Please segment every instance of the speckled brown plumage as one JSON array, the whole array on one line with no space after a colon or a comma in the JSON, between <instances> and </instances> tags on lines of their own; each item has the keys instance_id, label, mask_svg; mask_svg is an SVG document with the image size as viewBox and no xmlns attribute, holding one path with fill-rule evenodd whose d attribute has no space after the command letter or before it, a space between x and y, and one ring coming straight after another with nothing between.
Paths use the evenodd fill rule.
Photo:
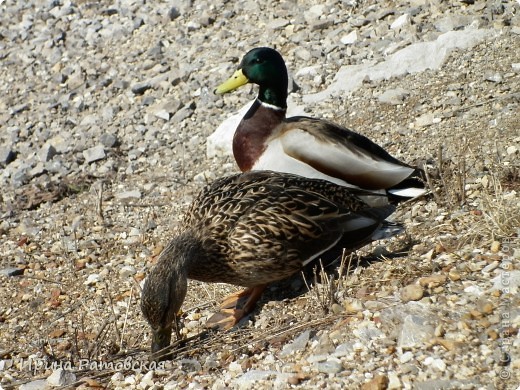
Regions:
<instances>
[{"instance_id":1,"label":"speckled brown plumage","mask_svg":"<svg viewBox=\"0 0 520 390\"><path fill-rule=\"evenodd\" d=\"M355 195L353 191L326 181L305 178L294 175L263 171L255 171L219 179L201 191L188 210L177 234L162 252L156 265L150 272L144 286L142 296L142 311L152 328L153 337L152 352L169 345L172 327L186 294L187 278L208 282L221 282L250 287L262 285L285 278L299 271L303 265L339 243L348 249L357 248L371 241L377 232L387 228L386 218L395 208L389 205L377 208L369 207ZM400 231L399 227L391 227L390 235Z\"/></svg>"}]
</instances>

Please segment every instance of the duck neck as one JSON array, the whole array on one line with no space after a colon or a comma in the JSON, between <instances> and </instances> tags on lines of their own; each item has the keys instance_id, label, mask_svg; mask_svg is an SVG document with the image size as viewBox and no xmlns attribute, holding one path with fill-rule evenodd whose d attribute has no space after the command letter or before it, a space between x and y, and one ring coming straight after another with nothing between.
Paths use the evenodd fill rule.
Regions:
<instances>
[{"instance_id":1,"label":"duck neck","mask_svg":"<svg viewBox=\"0 0 520 390\"><path fill-rule=\"evenodd\" d=\"M233 151L235 159L239 167L242 172L250 171L253 167L255 163L265 150L267 146L267 141L276 129L284 120L286 116L286 108L277 106L264 102L258 97L243 118L237 128L233 140Z\"/></svg>"},{"instance_id":2,"label":"duck neck","mask_svg":"<svg viewBox=\"0 0 520 390\"><path fill-rule=\"evenodd\" d=\"M160 255L156 265L152 270L149 276L149 281L145 284L145 289L149 290L145 296L158 300L165 316L162 317L160 327L170 326L180 309L187 293L187 280L190 274L190 270L201 256L201 246L199 240L189 233L183 233L172 239L163 250Z\"/></svg>"},{"instance_id":3,"label":"duck neck","mask_svg":"<svg viewBox=\"0 0 520 390\"><path fill-rule=\"evenodd\" d=\"M285 80L284 82L280 82L279 86L260 86L260 88L258 96L258 100L269 105L282 109L287 109L287 98L288 94L287 91L287 81Z\"/></svg>"}]
</instances>

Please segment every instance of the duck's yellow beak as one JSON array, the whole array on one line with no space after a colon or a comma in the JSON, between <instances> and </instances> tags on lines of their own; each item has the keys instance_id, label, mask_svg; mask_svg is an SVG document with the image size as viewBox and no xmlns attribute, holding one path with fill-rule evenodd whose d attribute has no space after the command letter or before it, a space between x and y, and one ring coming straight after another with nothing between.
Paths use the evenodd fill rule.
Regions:
<instances>
[{"instance_id":1,"label":"duck's yellow beak","mask_svg":"<svg viewBox=\"0 0 520 390\"><path fill-rule=\"evenodd\" d=\"M214 91L214 93L219 94L223 94L232 91L249 82L248 78L244 75L241 69L238 69L228 80L218 86Z\"/></svg>"}]
</instances>

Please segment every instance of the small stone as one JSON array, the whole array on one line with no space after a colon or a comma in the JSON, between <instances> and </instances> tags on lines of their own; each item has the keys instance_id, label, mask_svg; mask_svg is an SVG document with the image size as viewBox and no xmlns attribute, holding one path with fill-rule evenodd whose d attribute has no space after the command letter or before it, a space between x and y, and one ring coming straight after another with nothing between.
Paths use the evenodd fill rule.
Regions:
<instances>
[{"instance_id":1,"label":"small stone","mask_svg":"<svg viewBox=\"0 0 520 390\"><path fill-rule=\"evenodd\" d=\"M47 384L53 387L62 387L70 385L76 381L76 377L74 373L65 370L60 368L52 372L52 373L47 379Z\"/></svg>"},{"instance_id":2,"label":"small stone","mask_svg":"<svg viewBox=\"0 0 520 390\"><path fill-rule=\"evenodd\" d=\"M432 125L434 122L434 118L435 118L433 113L426 113L417 118L415 124L419 127L424 127Z\"/></svg>"},{"instance_id":3,"label":"small stone","mask_svg":"<svg viewBox=\"0 0 520 390\"><path fill-rule=\"evenodd\" d=\"M185 106L177 111L171 118L172 123L179 123L188 118L192 116L194 112L194 109L190 106Z\"/></svg>"},{"instance_id":4,"label":"small stone","mask_svg":"<svg viewBox=\"0 0 520 390\"><path fill-rule=\"evenodd\" d=\"M499 241L493 241L490 248L491 252L496 253L500 250L500 245L501 245Z\"/></svg>"},{"instance_id":5,"label":"small stone","mask_svg":"<svg viewBox=\"0 0 520 390\"><path fill-rule=\"evenodd\" d=\"M424 292L422 286L417 284L412 284L407 286L406 285L403 289L402 288L400 294L402 302L416 301L420 300L423 296Z\"/></svg>"},{"instance_id":6,"label":"small stone","mask_svg":"<svg viewBox=\"0 0 520 390\"><path fill-rule=\"evenodd\" d=\"M424 287L433 288L438 287L442 285L446 282L447 278L446 275L441 274L439 275L432 275L427 277L423 277L418 280L419 284Z\"/></svg>"},{"instance_id":7,"label":"small stone","mask_svg":"<svg viewBox=\"0 0 520 390\"><path fill-rule=\"evenodd\" d=\"M403 324L400 330L398 340L398 346L404 348L412 347L430 340L434 337L434 328L430 325L428 323L427 319L421 316L409 314L404 319Z\"/></svg>"},{"instance_id":8,"label":"small stone","mask_svg":"<svg viewBox=\"0 0 520 390\"><path fill-rule=\"evenodd\" d=\"M320 362L316 364L316 366L319 372L324 373L331 374L335 374L340 372L343 371L343 367L340 360L336 358L329 358L324 362Z\"/></svg>"},{"instance_id":9,"label":"small stone","mask_svg":"<svg viewBox=\"0 0 520 390\"><path fill-rule=\"evenodd\" d=\"M454 269L453 269L449 271L448 276L452 281L457 281L461 279L461 276L459 272Z\"/></svg>"},{"instance_id":10,"label":"small stone","mask_svg":"<svg viewBox=\"0 0 520 390\"><path fill-rule=\"evenodd\" d=\"M496 83L501 83L503 80L503 78L501 74L497 73L487 73L485 76L485 80L488 81L490 81Z\"/></svg>"},{"instance_id":11,"label":"small stone","mask_svg":"<svg viewBox=\"0 0 520 390\"><path fill-rule=\"evenodd\" d=\"M388 376L383 374L384 375L378 375L368 382L363 384L361 387L362 390L386 390L388 387L389 381Z\"/></svg>"},{"instance_id":12,"label":"small stone","mask_svg":"<svg viewBox=\"0 0 520 390\"><path fill-rule=\"evenodd\" d=\"M506 152L508 155L512 155L516 153L518 150L516 146L512 145L512 146L507 147Z\"/></svg>"},{"instance_id":13,"label":"small stone","mask_svg":"<svg viewBox=\"0 0 520 390\"><path fill-rule=\"evenodd\" d=\"M105 158L106 156L103 145L97 145L97 146L87 149L83 151L83 155L87 163L91 163Z\"/></svg>"},{"instance_id":14,"label":"small stone","mask_svg":"<svg viewBox=\"0 0 520 390\"><path fill-rule=\"evenodd\" d=\"M11 148L3 146L1 146L0 149L0 164L5 165L9 164L10 163L15 160L16 156L16 154Z\"/></svg>"},{"instance_id":15,"label":"small stone","mask_svg":"<svg viewBox=\"0 0 520 390\"><path fill-rule=\"evenodd\" d=\"M171 7L168 13L168 18L172 21L178 18L181 14L179 10L175 7Z\"/></svg>"},{"instance_id":16,"label":"small stone","mask_svg":"<svg viewBox=\"0 0 520 390\"><path fill-rule=\"evenodd\" d=\"M414 354L410 351L408 351L404 353L400 356L400 362L404 364L412 360L414 356Z\"/></svg>"},{"instance_id":17,"label":"small stone","mask_svg":"<svg viewBox=\"0 0 520 390\"><path fill-rule=\"evenodd\" d=\"M290 24L289 20L284 19L280 18L276 18L267 24L267 28L271 29L272 30L281 30L285 28L286 26Z\"/></svg>"},{"instance_id":18,"label":"small stone","mask_svg":"<svg viewBox=\"0 0 520 390\"><path fill-rule=\"evenodd\" d=\"M292 342L284 346L281 352L281 356L287 356L294 352L296 352L304 350L306 346L310 336L310 332L309 330L302 333Z\"/></svg>"},{"instance_id":19,"label":"small stone","mask_svg":"<svg viewBox=\"0 0 520 390\"><path fill-rule=\"evenodd\" d=\"M102 277L98 274L93 273L95 274L90 274L87 279L84 283L86 285L93 285L97 283L102 280Z\"/></svg>"},{"instance_id":20,"label":"small stone","mask_svg":"<svg viewBox=\"0 0 520 390\"><path fill-rule=\"evenodd\" d=\"M357 30L355 30L344 36L340 39L340 42L345 45L350 45L355 43L359 38Z\"/></svg>"},{"instance_id":21,"label":"small stone","mask_svg":"<svg viewBox=\"0 0 520 390\"><path fill-rule=\"evenodd\" d=\"M114 147L117 143L117 139L115 135L110 133L105 133L100 137L100 141L103 145L104 146L108 148Z\"/></svg>"},{"instance_id":22,"label":"small stone","mask_svg":"<svg viewBox=\"0 0 520 390\"><path fill-rule=\"evenodd\" d=\"M393 105L398 105L403 103L406 98L410 95L410 92L402 88L397 88L391 89L385 91L385 92L378 96L378 100L382 103Z\"/></svg>"},{"instance_id":23,"label":"small stone","mask_svg":"<svg viewBox=\"0 0 520 390\"><path fill-rule=\"evenodd\" d=\"M137 189L133 190L116 193L114 198L125 201L132 200L140 199L141 197L141 192Z\"/></svg>"},{"instance_id":24,"label":"small stone","mask_svg":"<svg viewBox=\"0 0 520 390\"><path fill-rule=\"evenodd\" d=\"M136 271L135 267L128 265L124 265L119 271L120 276L124 278L129 277L135 274L136 272Z\"/></svg>"},{"instance_id":25,"label":"small stone","mask_svg":"<svg viewBox=\"0 0 520 390\"><path fill-rule=\"evenodd\" d=\"M397 373L392 371L388 372L388 385L387 389L390 390L395 390L404 388L399 377Z\"/></svg>"},{"instance_id":26,"label":"small stone","mask_svg":"<svg viewBox=\"0 0 520 390\"><path fill-rule=\"evenodd\" d=\"M201 371L202 367L202 366L197 360L193 359L181 359L179 362L181 366L181 369L186 372L197 372Z\"/></svg>"},{"instance_id":27,"label":"small stone","mask_svg":"<svg viewBox=\"0 0 520 390\"><path fill-rule=\"evenodd\" d=\"M10 267L5 267L7 268L0 269L0 275L1 275L10 276L8 277L23 275L25 270L24 268Z\"/></svg>"},{"instance_id":28,"label":"small stone","mask_svg":"<svg viewBox=\"0 0 520 390\"><path fill-rule=\"evenodd\" d=\"M397 29L402 27L410 22L410 15L408 14L404 14L400 16L390 25L390 29Z\"/></svg>"},{"instance_id":29,"label":"small stone","mask_svg":"<svg viewBox=\"0 0 520 390\"><path fill-rule=\"evenodd\" d=\"M43 380L37 380L26 383L20 385L19 390L40 390L45 389L47 388L47 384L46 380L41 379Z\"/></svg>"},{"instance_id":30,"label":"small stone","mask_svg":"<svg viewBox=\"0 0 520 390\"><path fill-rule=\"evenodd\" d=\"M446 350L451 351L459 347L460 343L455 341L439 337L436 337L431 340L432 345L436 345L436 344L440 345L446 349Z\"/></svg>"},{"instance_id":31,"label":"small stone","mask_svg":"<svg viewBox=\"0 0 520 390\"><path fill-rule=\"evenodd\" d=\"M154 375L154 371L153 370L149 371L142 377L142 378L138 386L144 389L155 386L154 385L154 380L153 382Z\"/></svg>"},{"instance_id":32,"label":"small stone","mask_svg":"<svg viewBox=\"0 0 520 390\"><path fill-rule=\"evenodd\" d=\"M131 91L136 95L141 95L145 92L152 87L150 82L148 80L147 82L143 82L135 84L132 86Z\"/></svg>"},{"instance_id":33,"label":"small stone","mask_svg":"<svg viewBox=\"0 0 520 390\"><path fill-rule=\"evenodd\" d=\"M38 153L38 158L39 156L40 161L46 162L51 160L56 154L57 152L55 148L51 145L49 144L45 144L40 150Z\"/></svg>"}]
</instances>

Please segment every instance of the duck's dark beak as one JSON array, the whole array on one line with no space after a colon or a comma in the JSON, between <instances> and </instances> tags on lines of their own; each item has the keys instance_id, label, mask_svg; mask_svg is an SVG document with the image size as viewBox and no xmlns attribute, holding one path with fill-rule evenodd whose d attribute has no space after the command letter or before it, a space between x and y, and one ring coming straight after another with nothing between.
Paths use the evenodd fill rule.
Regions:
<instances>
[{"instance_id":1,"label":"duck's dark beak","mask_svg":"<svg viewBox=\"0 0 520 390\"><path fill-rule=\"evenodd\" d=\"M164 328L152 331L152 335L151 352L152 360L156 360L159 361L168 359L170 354L164 349L169 346L171 342L172 327Z\"/></svg>"},{"instance_id":2,"label":"duck's dark beak","mask_svg":"<svg viewBox=\"0 0 520 390\"><path fill-rule=\"evenodd\" d=\"M238 69L228 80L218 86L214 91L215 94L223 94L229 92L238 88L243 85L247 84L250 80L243 74L242 69Z\"/></svg>"}]
</instances>

